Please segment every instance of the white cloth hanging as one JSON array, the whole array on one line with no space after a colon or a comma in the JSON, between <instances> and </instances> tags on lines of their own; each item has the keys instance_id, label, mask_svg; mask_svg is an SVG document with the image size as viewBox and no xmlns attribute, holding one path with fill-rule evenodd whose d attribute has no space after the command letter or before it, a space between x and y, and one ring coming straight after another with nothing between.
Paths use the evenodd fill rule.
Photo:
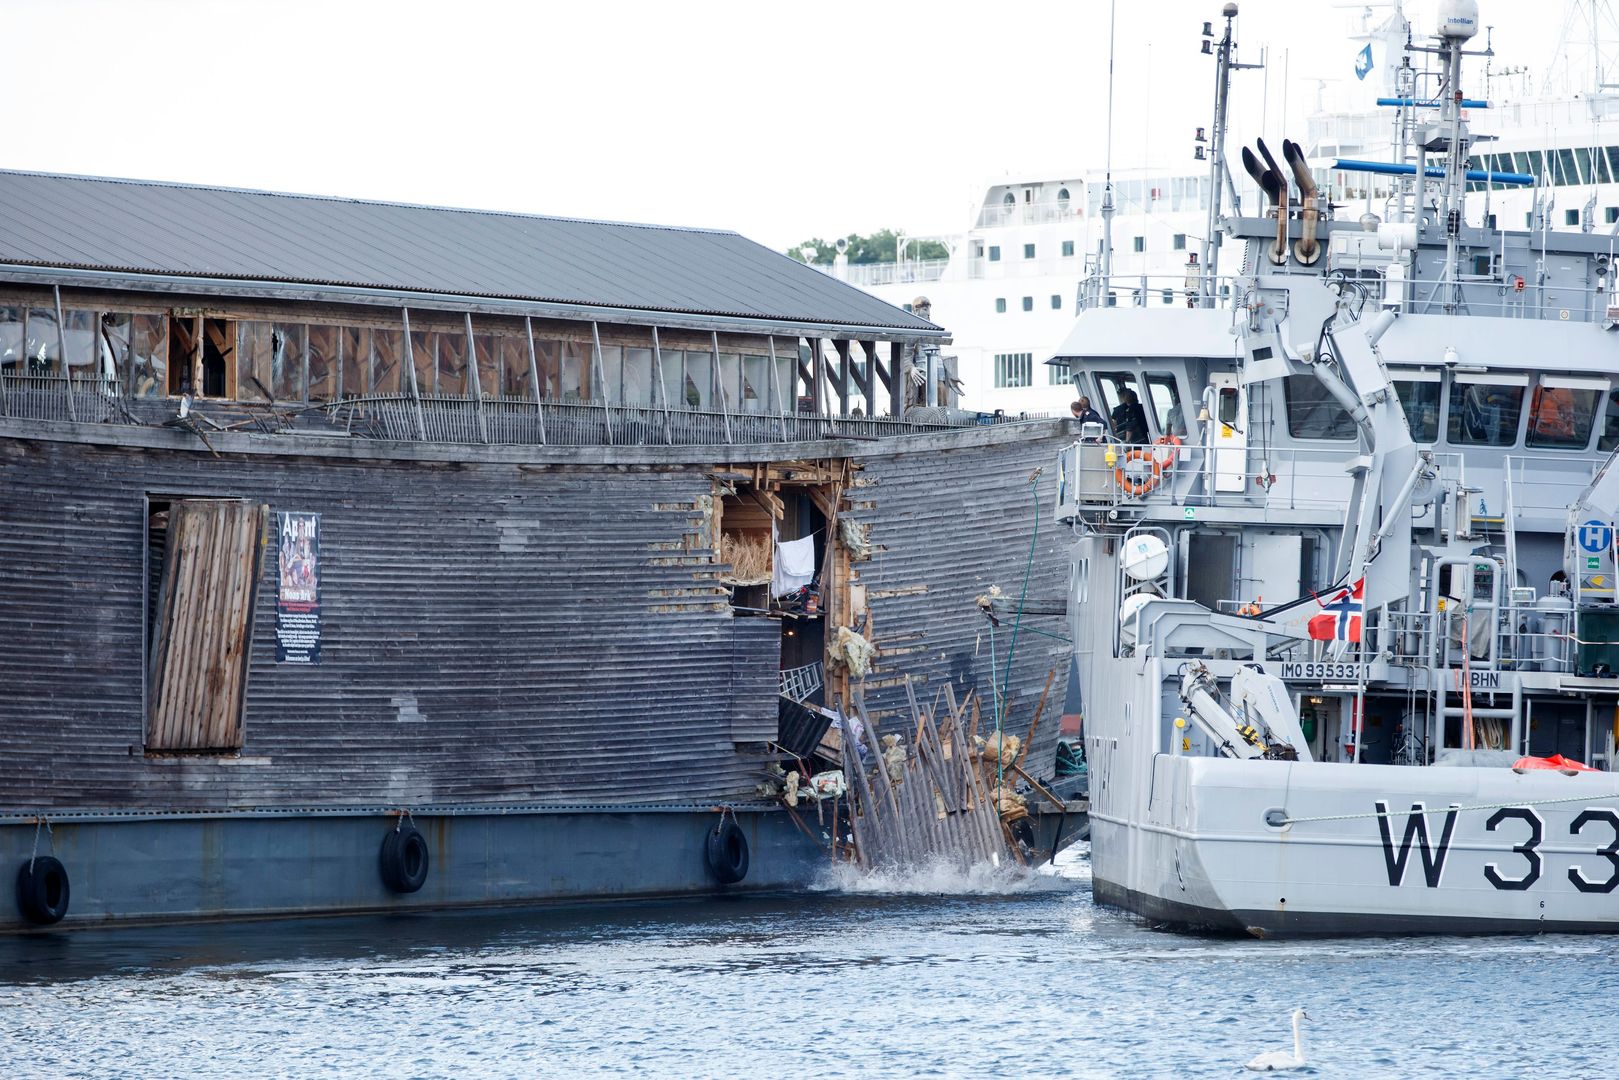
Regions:
<instances>
[{"instance_id":1,"label":"white cloth hanging","mask_svg":"<svg viewBox=\"0 0 1619 1080\"><path fill-rule=\"evenodd\" d=\"M772 597L779 597L789 594L807 585L813 580L816 571L814 537L813 535L801 539L788 541L776 540L774 554L772 576Z\"/></svg>"}]
</instances>

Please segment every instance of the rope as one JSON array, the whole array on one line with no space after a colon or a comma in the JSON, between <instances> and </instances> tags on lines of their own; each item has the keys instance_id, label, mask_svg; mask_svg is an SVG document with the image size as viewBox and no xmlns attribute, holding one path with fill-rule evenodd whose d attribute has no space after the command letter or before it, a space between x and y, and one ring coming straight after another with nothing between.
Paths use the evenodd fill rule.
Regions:
<instances>
[{"instance_id":1,"label":"rope","mask_svg":"<svg viewBox=\"0 0 1619 1080\"><path fill-rule=\"evenodd\" d=\"M1029 488L1034 504L1034 521L1029 552L1027 557L1011 643L1009 644L1007 664L1003 676L997 712L997 736L1001 735L1012 667L1033 564L1036 552L1040 520L1040 505L1037 486L1037 480L1043 469L1036 469L1029 477ZM997 783L999 787L1004 779L1004 766L1001 760L1004 755L1004 737L997 756ZM993 661L993 628L992 624L992 665Z\"/></svg>"},{"instance_id":2,"label":"rope","mask_svg":"<svg viewBox=\"0 0 1619 1080\"><path fill-rule=\"evenodd\" d=\"M42 826L48 838L51 850L54 851L54 838L48 818L42 815L36 818L36 829L33 842L33 848L28 866L29 872L32 873L37 858L40 835Z\"/></svg>"},{"instance_id":3,"label":"rope","mask_svg":"<svg viewBox=\"0 0 1619 1080\"><path fill-rule=\"evenodd\" d=\"M1300 818L1284 817L1279 824L1286 825L1302 823L1364 819L1390 818L1415 813L1425 816L1433 814L1490 810L1514 807L1526 807L1592 801L1594 795L1588 794L1552 799L1528 800L1516 800L1498 803L1463 806L1456 804L1441 808L1414 810L1391 810L1384 812L1359 813L1305 817ZM1599 795L1595 798L1608 797Z\"/></svg>"}]
</instances>

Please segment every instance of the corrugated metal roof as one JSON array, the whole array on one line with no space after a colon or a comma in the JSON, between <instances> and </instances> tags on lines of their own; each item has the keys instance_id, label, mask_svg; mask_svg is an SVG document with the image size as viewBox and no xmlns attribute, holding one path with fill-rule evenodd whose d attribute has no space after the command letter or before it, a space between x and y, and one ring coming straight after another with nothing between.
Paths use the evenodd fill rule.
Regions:
<instances>
[{"instance_id":1,"label":"corrugated metal roof","mask_svg":"<svg viewBox=\"0 0 1619 1080\"><path fill-rule=\"evenodd\" d=\"M172 277L311 284L343 288L438 294L686 314L937 333L935 325L732 232L628 224L117 179L0 171L0 263Z\"/></svg>"}]
</instances>

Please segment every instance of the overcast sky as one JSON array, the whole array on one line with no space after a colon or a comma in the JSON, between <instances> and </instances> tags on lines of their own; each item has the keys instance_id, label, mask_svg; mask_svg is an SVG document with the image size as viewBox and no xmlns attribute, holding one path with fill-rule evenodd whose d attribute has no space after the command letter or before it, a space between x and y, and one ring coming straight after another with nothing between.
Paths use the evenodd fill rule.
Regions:
<instances>
[{"instance_id":1,"label":"overcast sky","mask_svg":"<svg viewBox=\"0 0 1619 1080\"><path fill-rule=\"evenodd\" d=\"M290 0L12 0L7 6L4 94L19 125L0 166L733 229L779 249L806 238L895 226L914 234L960 231L983 185L1003 176L1083 171L1105 162L1109 0L1027 4L818 0L812 3L679 3ZM1118 5L1113 165L1189 165L1192 129L1210 122L1213 63L1198 53L1201 22L1220 19L1215 0L1126 0ZM1269 46L1269 73L1238 76L1232 107L1279 132L1285 99L1289 133L1300 140L1321 79L1334 94L1352 85L1355 44L1344 37L1358 11L1321 0L1240 0L1240 57L1253 62ZM1480 21L1495 25L1496 64L1547 69L1564 19L1560 0L1512 4L1483 0ZM1421 26L1431 26L1435 0L1411 0L1406 10Z\"/></svg>"}]
</instances>

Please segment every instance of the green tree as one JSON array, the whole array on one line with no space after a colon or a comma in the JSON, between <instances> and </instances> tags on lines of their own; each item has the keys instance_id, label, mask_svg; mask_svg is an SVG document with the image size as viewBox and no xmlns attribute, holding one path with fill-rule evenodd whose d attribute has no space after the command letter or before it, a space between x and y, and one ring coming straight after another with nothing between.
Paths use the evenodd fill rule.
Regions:
<instances>
[{"instance_id":1,"label":"green tree","mask_svg":"<svg viewBox=\"0 0 1619 1080\"><path fill-rule=\"evenodd\" d=\"M893 229L881 229L867 236L852 233L846 236L848 261L852 264L891 263L897 261L899 235ZM814 238L790 247L787 253L796 260L817 265L832 265L836 252L836 242ZM930 240L911 240L907 246L907 257L915 259L942 259L948 257L948 250L944 244ZM813 257L806 259L804 253L805 248L813 249Z\"/></svg>"}]
</instances>

